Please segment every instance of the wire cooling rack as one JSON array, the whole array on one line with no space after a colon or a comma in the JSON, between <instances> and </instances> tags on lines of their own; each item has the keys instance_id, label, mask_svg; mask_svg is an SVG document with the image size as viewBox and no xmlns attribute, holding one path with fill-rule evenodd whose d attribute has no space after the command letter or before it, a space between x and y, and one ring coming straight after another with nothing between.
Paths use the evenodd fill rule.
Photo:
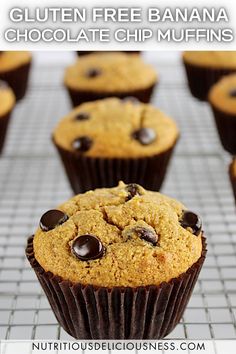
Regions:
<instances>
[{"instance_id":1,"label":"wire cooling rack","mask_svg":"<svg viewBox=\"0 0 236 354\"><path fill-rule=\"evenodd\" d=\"M24 250L27 237L33 233L43 212L54 207L71 196L71 191L58 158L50 140L51 132L56 123L70 108L68 97L61 83L64 67L59 66L35 66L31 78L31 83L27 96L19 103L14 111L4 152L0 159L0 339L72 339L59 326L37 281L24 256ZM216 132L211 113L207 104L199 102L190 96L185 84L181 65L177 62L172 64L157 61L154 54L149 58L159 71L161 83L153 96L153 102L172 116L177 122L181 131L181 136L162 191L181 200L191 209L199 213L204 221L204 229L208 239L208 256L193 295L181 322L168 337L172 339L235 339L236 335L236 213L227 173L229 158L222 150Z\"/></svg>"}]
</instances>

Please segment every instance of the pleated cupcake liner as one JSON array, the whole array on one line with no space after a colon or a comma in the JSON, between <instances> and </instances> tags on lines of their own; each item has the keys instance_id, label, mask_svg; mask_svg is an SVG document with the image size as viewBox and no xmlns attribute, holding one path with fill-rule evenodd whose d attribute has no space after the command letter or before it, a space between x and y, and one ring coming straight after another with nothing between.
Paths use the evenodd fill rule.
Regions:
<instances>
[{"instance_id":1,"label":"pleated cupcake liner","mask_svg":"<svg viewBox=\"0 0 236 354\"><path fill-rule=\"evenodd\" d=\"M204 237L202 239L202 254L198 261L186 272L168 282L164 282L157 286L153 285L149 286L131 287L115 287L111 288L80 284L71 282L44 270L35 259L33 245L33 236L29 238L26 250L26 255L46 295L54 313L60 325L72 336L77 339L161 339L168 335L175 327L179 323L188 302L205 259L206 253L206 241Z\"/></svg>"},{"instance_id":2,"label":"pleated cupcake liner","mask_svg":"<svg viewBox=\"0 0 236 354\"><path fill-rule=\"evenodd\" d=\"M5 115L0 117L0 154L1 154L3 149L5 140L8 127L11 115L12 110L8 112Z\"/></svg>"},{"instance_id":3,"label":"pleated cupcake liner","mask_svg":"<svg viewBox=\"0 0 236 354\"><path fill-rule=\"evenodd\" d=\"M229 173L231 184L232 186L235 199L235 203L236 201L236 173L235 175L233 164L234 164L234 160L233 160L229 167Z\"/></svg>"},{"instance_id":4,"label":"pleated cupcake liner","mask_svg":"<svg viewBox=\"0 0 236 354\"><path fill-rule=\"evenodd\" d=\"M155 82L155 84L149 87L144 89L140 89L126 92L97 92L81 90L77 90L70 88L66 86L73 106L75 107L85 102L93 101L111 97L117 97L121 99L122 99L129 96L137 98L140 102L147 103L149 103L151 99L154 89L155 88L157 84Z\"/></svg>"},{"instance_id":5,"label":"pleated cupcake liner","mask_svg":"<svg viewBox=\"0 0 236 354\"><path fill-rule=\"evenodd\" d=\"M146 189L156 191L160 190L162 184L165 177L170 159L176 144L176 141L172 147L165 151L156 155L150 157L134 158L100 158L87 157L75 151L71 151L64 149L56 143L54 139L52 140L58 151L66 173L70 183L71 187L75 194L82 193L95 188L112 187L116 186L121 179L125 184L136 183L141 185Z\"/></svg>"},{"instance_id":6,"label":"pleated cupcake liner","mask_svg":"<svg viewBox=\"0 0 236 354\"><path fill-rule=\"evenodd\" d=\"M99 53L107 53L110 51L76 51L77 55L81 56L90 54L94 53L98 54ZM139 51L122 51L123 53L132 54L138 54L141 52Z\"/></svg>"},{"instance_id":7,"label":"pleated cupcake liner","mask_svg":"<svg viewBox=\"0 0 236 354\"><path fill-rule=\"evenodd\" d=\"M219 136L220 139L224 149L233 155L235 155L236 153L236 115L226 113L220 110L211 104L211 106L215 121L217 129Z\"/></svg>"},{"instance_id":8,"label":"pleated cupcake liner","mask_svg":"<svg viewBox=\"0 0 236 354\"><path fill-rule=\"evenodd\" d=\"M19 100L24 97L25 94L27 89L28 83L29 75L31 64L31 62L28 63L20 66L13 70L6 71L4 72L0 72L0 80L6 81L12 89L13 90L16 97L16 100Z\"/></svg>"},{"instance_id":9,"label":"pleated cupcake liner","mask_svg":"<svg viewBox=\"0 0 236 354\"><path fill-rule=\"evenodd\" d=\"M193 96L201 100L206 101L208 98L208 94L211 87L223 76L228 75L236 71L236 69L218 69L207 67L203 67L192 65L184 61L183 61L187 77L189 88Z\"/></svg>"}]
</instances>

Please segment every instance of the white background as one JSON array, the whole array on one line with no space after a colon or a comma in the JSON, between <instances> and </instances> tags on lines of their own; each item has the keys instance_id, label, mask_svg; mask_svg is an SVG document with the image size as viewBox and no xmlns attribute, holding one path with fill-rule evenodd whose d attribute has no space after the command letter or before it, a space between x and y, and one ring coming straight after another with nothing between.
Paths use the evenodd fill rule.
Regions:
<instances>
[{"instance_id":1,"label":"white background","mask_svg":"<svg viewBox=\"0 0 236 354\"><path fill-rule=\"evenodd\" d=\"M197 43L193 41L186 43L162 42L158 43L153 39L144 43L117 43L114 41L108 44L94 43L85 43L79 45L75 43L45 43L41 42L35 43L7 43L4 39L3 34L6 28L12 27L9 18L9 10L13 7L42 7L46 6L63 7L83 6L88 8L94 6L116 6L123 7L127 6L142 7L155 6L162 9L165 7L196 7L200 8L205 6L210 7L226 7L230 16L231 23L211 24L198 24L198 28L209 27L217 28L217 26L233 27L236 33L236 0L181 0L161 0L157 1L149 0L121 0L114 2L107 0L55 0L19 0L0 0L0 49L9 49L52 50L74 50L78 49L89 50L114 50L118 49L127 50L137 49L142 50L175 50L192 49L196 50L205 49L212 49L232 50L236 49L236 41L229 43L206 43L202 41ZM188 27L196 27L197 23L187 24L178 23L175 28ZM161 24L161 29L174 27L173 23ZM150 26L150 24L142 23L141 27ZM74 29L78 29L79 25L74 24ZM28 24L27 26L33 27L37 24ZM63 25L59 24L53 24L57 27ZM43 27L48 27L48 24L43 24ZM155 24L154 27L160 26L160 24ZM66 24L67 27L72 26L71 24ZM113 26L108 24L105 26ZM126 28L129 25L125 24ZM112 27L117 26L117 24Z\"/></svg>"}]
</instances>

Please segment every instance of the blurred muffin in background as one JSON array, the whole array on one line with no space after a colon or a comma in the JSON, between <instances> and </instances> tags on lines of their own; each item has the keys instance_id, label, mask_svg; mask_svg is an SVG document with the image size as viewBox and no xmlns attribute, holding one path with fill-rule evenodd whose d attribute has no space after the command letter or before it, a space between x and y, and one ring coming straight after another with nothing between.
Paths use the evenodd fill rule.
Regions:
<instances>
[{"instance_id":1,"label":"blurred muffin in background","mask_svg":"<svg viewBox=\"0 0 236 354\"><path fill-rule=\"evenodd\" d=\"M236 201L236 158L234 158L231 163L229 169L229 174L232 186L235 199L235 203Z\"/></svg>"},{"instance_id":2,"label":"blurred muffin in background","mask_svg":"<svg viewBox=\"0 0 236 354\"><path fill-rule=\"evenodd\" d=\"M232 74L223 78L214 85L211 89L209 93L209 102L211 106L214 116L220 139L223 146L225 150L234 155L236 154L236 74Z\"/></svg>"},{"instance_id":3,"label":"blurred muffin in background","mask_svg":"<svg viewBox=\"0 0 236 354\"><path fill-rule=\"evenodd\" d=\"M13 109L15 105L15 96L12 90L8 85L8 84L2 81L0 81L0 152L1 154L3 148L7 130L11 115Z\"/></svg>"},{"instance_id":4,"label":"blurred muffin in background","mask_svg":"<svg viewBox=\"0 0 236 354\"><path fill-rule=\"evenodd\" d=\"M72 188L75 193L85 192L90 189L105 187L114 187L121 179L126 183L138 183L151 190L159 190L165 177L170 158L172 154L179 136L179 131L174 120L153 106L129 99L107 98L107 99L84 103L72 111L58 123L53 133L53 141L59 153Z\"/></svg>"},{"instance_id":5,"label":"blurred muffin in background","mask_svg":"<svg viewBox=\"0 0 236 354\"><path fill-rule=\"evenodd\" d=\"M212 85L216 83L222 76L227 75L233 72L236 72L236 51L188 51L183 53L183 61L185 68L187 76L188 84L191 92L193 96L201 100L207 100L208 93Z\"/></svg>"},{"instance_id":6,"label":"blurred muffin in background","mask_svg":"<svg viewBox=\"0 0 236 354\"><path fill-rule=\"evenodd\" d=\"M17 100L23 98L26 92L31 64L32 60L32 56L30 52L26 51L2 51L0 54L0 79L7 82L14 92Z\"/></svg>"},{"instance_id":7,"label":"blurred muffin in background","mask_svg":"<svg viewBox=\"0 0 236 354\"><path fill-rule=\"evenodd\" d=\"M121 98L132 96L145 103L149 102L154 88L158 80L156 70L150 65L145 63L139 55L131 55L115 52L117 53L95 54L86 55L76 61L77 62L66 69L64 80L65 85L68 90L73 105L76 106L84 102L115 96Z\"/></svg>"}]
</instances>

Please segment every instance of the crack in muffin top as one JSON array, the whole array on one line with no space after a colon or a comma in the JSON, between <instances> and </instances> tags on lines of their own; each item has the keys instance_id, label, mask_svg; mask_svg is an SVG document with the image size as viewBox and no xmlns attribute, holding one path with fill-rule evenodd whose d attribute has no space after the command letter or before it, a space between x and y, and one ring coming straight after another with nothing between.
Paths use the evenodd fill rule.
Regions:
<instances>
[{"instance_id":1,"label":"crack in muffin top","mask_svg":"<svg viewBox=\"0 0 236 354\"><path fill-rule=\"evenodd\" d=\"M172 148L179 136L179 132L175 122L173 120L158 109L148 104L144 104L130 99L121 100L117 98L109 98L107 99L85 103L76 108L60 121L54 131L53 136L55 143L66 150L82 153L86 156L95 157L127 158L152 156L160 153Z\"/></svg>"},{"instance_id":2,"label":"crack in muffin top","mask_svg":"<svg viewBox=\"0 0 236 354\"><path fill-rule=\"evenodd\" d=\"M103 53L86 55L78 59L75 64L68 67L65 72L64 81L65 85L72 89L93 92L111 93L128 92L148 88L155 84L157 80L157 73L151 65L145 63L139 55L131 55L119 52L113 53Z\"/></svg>"},{"instance_id":3,"label":"crack in muffin top","mask_svg":"<svg viewBox=\"0 0 236 354\"><path fill-rule=\"evenodd\" d=\"M125 286L134 287L138 286L157 285L163 282L167 282L185 272L200 258L202 250L201 227L198 216L191 212L187 212L185 207L179 202L157 192L147 191L138 185L126 185L121 181L117 187L99 189L75 196L65 203L59 206L58 210L50 211L41 218L40 226L35 234L33 242L35 257L43 269L72 282L108 287Z\"/></svg>"}]
</instances>

